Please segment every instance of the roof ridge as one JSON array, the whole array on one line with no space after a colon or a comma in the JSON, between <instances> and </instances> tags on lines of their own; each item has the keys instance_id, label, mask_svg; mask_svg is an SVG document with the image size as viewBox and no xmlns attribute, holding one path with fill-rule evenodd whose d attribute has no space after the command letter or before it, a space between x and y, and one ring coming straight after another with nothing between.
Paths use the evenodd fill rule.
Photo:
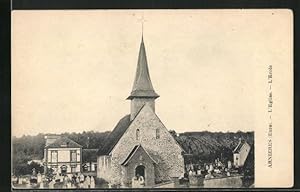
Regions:
<instances>
[{"instance_id":1,"label":"roof ridge","mask_svg":"<svg viewBox=\"0 0 300 192\"><path fill-rule=\"evenodd\" d=\"M186 153L186 152L176 139L172 136L167 128L156 113L154 112L155 115L159 121L163 126L169 133L171 137L175 140L176 144L181 148L182 152Z\"/></svg>"},{"instance_id":2,"label":"roof ridge","mask_svg":"<svg viewBox=\"0 0 300 192\"><path fill-rule=\"evenodd\" d=\"M139 110L135 116L131 121L130 118L130 114L125 115L123 118L121 118L112 131L107 137L105 140L103 147L104 148L104 147L108 147L109 149L99 149L97 153L98 155L102 154L100 155L109 155L114 148L116 146L120 139L126 132L132 123L136 118L142 110L146 105L147 104L143 104L141 108ZM118 126L119 123L124 119L126 118L124 117L129 117L129 122L128 126L127 126L125 131L121 134L117 140L113 145L114 146L109 147L105 145L108 145L110 141L111 143L111 138L109 138L113 135L111 135L115 130ZM105 152L102 151L107 151Z\"/></svg>"},{"instance_id":3,"label":"roof ridge","mask_svg":"<svg viewBox=\"0 0 300 192\"><path fill-rule=\"evenodd\" d=\"M234 148L233 153L237 153L236 152L238 153L240 149L241 149L244 144L248 144L250 146L246 140L239 140L239 141L238 145Z\"/></svg>"},{"instance_id":4,"label":"roof ridge","mask_svg":"<svg viewBox=\"0 0 300 192\"><path fill-rule=\"evenodd\" d=\"M130 123L130 114L126 114L126 115L122 117L114 127L112 131L107 135L104 141L104 143L102 147L100 148L99 149L97 153L99 155L108 155L109 153L115 145L117 143L116 140L119 140L126 130L122 130L124 129L127 129ZM111 138L114 136L115 136L115 138ZM119 130L120 132L120 133L118 132Z\"/></svg>"},{"instance_id":5,"label":"roof ridge","mask_svg":"<svg viewBox=\"0 0 300 192\"><path fill-rule=\"evenodd\" d=\"M131 121L130 119L130 122L128 126L122 135L111 149L108 154L110 154L110 153L114 148L116 146L120 139L126 132L132 123L137 117L142 110L146 105L146 104L147 103L143 104L141 108L139 110L135 116Z\"/></svg>"},{"instance_id":6,"label":"roof ridge","mask_svg":"<svg viewBox=\"0 0 300 192\"><path fill-rule=\"evenodd\" d=\"M67 140L67 142L70 142L65 144L67 144L66 148L67 146L68 148L69 143L73 144L76 146L74 147L78 147L82 148L82 145L81 145L69 138L65 136L61 136L58 138L52 143L44 147L46 148L57 147L61 147L61 143L60 146L56 146L58 145L60 141L64 142L64 140Z\"/></svg>"},{"instance_id":7,"label":"roof ridge","mask_svg":"<svg viewBox=\"0 0 300 192\"><path fill-rule=\"evenodd\" d=\"M144 149L144 151L155 164L157 164L157 160L156 162L153 158L141 144L137 144L139 145L135 145L129 154L121 164L122 165L126 165L134 155L137 151L140 147L143 151Z\"/></svg>"}]
</instances>

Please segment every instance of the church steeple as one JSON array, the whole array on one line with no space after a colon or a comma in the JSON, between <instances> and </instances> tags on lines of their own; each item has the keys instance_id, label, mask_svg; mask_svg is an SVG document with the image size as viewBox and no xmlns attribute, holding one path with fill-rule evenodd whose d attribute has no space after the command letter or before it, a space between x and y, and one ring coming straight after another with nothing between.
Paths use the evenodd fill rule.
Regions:
<instances>
[{"instance_id":1,"label":"church steeple","mask_svg":"<svg viewBox=\"0 0 300 192\"><path fill-rule=\"evenodd\" d=\"M143 34L142 36L139 53L138 60L137 68L134 82L131 94L130 95L127 99L133 100L131 99L135 98L158 98L159 96L154 90L150 77L147 60L144 42L143 38Z\"/></svg>"},{"instance_id":2,"label":"church steeple","mask_svg":"<svg viewBox=\"0 0 300 192\"><path fill-rule=\"evenodd\" d=\"M159 97L159 96L154 90L150 77L149 71L146 54L144 42L143 38L143 34L142 36L138 59L137 68L135 76L135 78L132 90L130 96L126 99L131 100L131 120L134 118L137 113L145 104L149 104L151 108L155 111L155 99Z\"/></svg>"}]
</instances>

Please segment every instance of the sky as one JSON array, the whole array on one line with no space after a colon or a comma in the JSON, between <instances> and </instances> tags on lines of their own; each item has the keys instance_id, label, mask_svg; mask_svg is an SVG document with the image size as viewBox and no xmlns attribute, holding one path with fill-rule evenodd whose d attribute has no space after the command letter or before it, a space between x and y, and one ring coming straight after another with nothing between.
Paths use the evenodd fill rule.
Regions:
<instances>
[{"instance_id":1,"label":"sky","mask_svg":"<svg viewBox=\"0 0 300 192\"><path fill-rule=\"evenodd\" d=\"M130 113L130 101L126 99L131 91L135 74L142 29L140 19L144 16L144 39L150 74L154 89L160 96L156 101L156 112L166 127L177 132L196 131L255 131L257 101L263 99L257 92L263 90L262 83L266 78L266 65L280 63L284 57L287 39L281 37L289 32L290 27L286 21L289 14L274 10L139 10L85 10L47 11L13 11L12 24L12 132L12 136L33 135L40 133L53 133L95 131L111 131L123 116Z\"/></svg>"}]
</instances>

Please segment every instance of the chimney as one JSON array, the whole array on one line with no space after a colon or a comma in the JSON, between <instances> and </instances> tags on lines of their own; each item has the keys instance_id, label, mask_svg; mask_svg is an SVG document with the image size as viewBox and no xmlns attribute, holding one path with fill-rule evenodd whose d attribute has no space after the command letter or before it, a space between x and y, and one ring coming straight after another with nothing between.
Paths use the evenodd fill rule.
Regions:
<instances>
[{"instance_id":1,"label":"chimney","mask_svg":"<svg viewBox=\"0 0 300 192\"><path fill-rule=\"evenodd\" d=\"M45 146L47 146L55 142L55 140L56 140L61 136L57 135L45 135L45 137L44 137L46 141Z\"/></svg>"}]
</instances>

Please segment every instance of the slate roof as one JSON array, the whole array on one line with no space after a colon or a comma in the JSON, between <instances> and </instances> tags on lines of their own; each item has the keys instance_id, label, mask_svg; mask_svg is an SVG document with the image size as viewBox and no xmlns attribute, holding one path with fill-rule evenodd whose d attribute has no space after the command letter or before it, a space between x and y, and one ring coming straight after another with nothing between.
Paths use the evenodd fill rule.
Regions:
<instances>
[{"instance_id":1,"label":"slate roof","mask_svg":"<svg viewBox=\"0 0 300 192\"><path fill-rule=\"evenodd\" d=\"M83 149L82 152L82 161L85 162L89 162L89 161L93 162L97 162L97 153L98 149Z\"/></svg>"},{"instance_id":2,"label":"slate roof","mask_svg":"<svg viewBox=\"0 0 300 192\"><path fill-rule=\"evenodd\" d=\"M158 98L159 96L154 90L150 77L147 60L144 42L142 37L142 40L140 46L139 54L138 59L137 69L132 91L130 95L127 99L132 99L136 97L143 97Z\"/></svg>"},{"instance_id":3,"label":"slate roof","mask_svg":"<svg viewBox=\"0 0 300 192\"><path fill-rule=\"evenodd\" d=\"M113 130L107 137L105 140L105 143L102 148L98 150L97 155L108 155L110 152L114 147L125 132L129 126L131 122L130 119L130 115L126 115L121 119L120 120L117 124Z\"/></svg>"},{"instance_id":4,"label":"slate roof","mask_svg":"<svg viewBox=\"0 0 300 192\"><path fill-rule=\"evenodd\" d=\"M52 143L44 147L47 148L81 148L83 147L74 141L66 137L60 137L57 139Z\"/></svg>"},{"instance_id":5,"label":"slate roof","mask_svg":"<svg viewBox=\"0 0 300 192\"><path fill-rule=\"evenodd\" d=\"M54 141L60 137L62 136L55 134L49 134L45 135L45 137L46 141L45 146L47 146L54 142Z\"/></svg>"},{"instance_id":6,"label":"slate roof","mask_svg":"<svg viewBox=\"0 0 300 192\"><path fill-rule=\"evenodd\" d=\"M240 140L239 143L233 151L233 153L239 153L242 147L246 142L245 140Z\"/></svg>"}]
</instances>

